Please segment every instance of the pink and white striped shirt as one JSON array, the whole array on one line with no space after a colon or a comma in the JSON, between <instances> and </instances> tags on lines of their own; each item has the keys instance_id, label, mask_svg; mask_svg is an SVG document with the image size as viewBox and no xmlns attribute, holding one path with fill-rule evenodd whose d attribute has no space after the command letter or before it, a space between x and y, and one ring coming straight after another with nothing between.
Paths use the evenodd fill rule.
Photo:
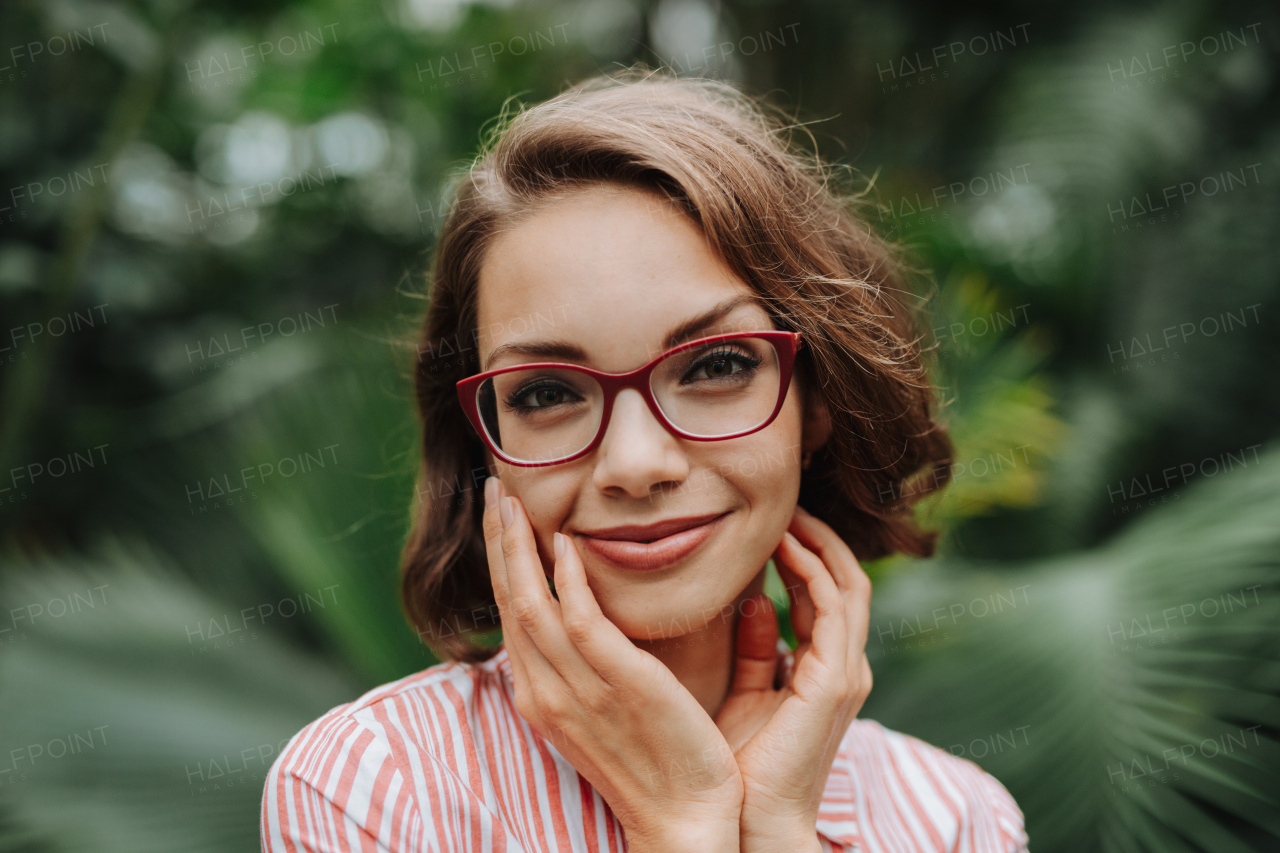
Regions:
<instances>
[{"instance_id":1,"label":"pink and white striped shirt","mask_svg":"<svg viewBox=\"0 0 1280 853\"><path fill-rule=\"evenodd\" d=\"M373 690L356 701L335 708L297 733L271 767L264 791L261 836L266 853L335 853L339 851L568 853L622 853L627 849L622 828L601 796L552 745L533 730L515 709L510 663L505 649L481 664L443 663ZM974 764L869 720L855 720L847 731L828 779L815 829L823 849L832 853L915 853L919 851L1014 853L1027 850L1021 811L1001 784Z\"/></svg>"}]
</instances>

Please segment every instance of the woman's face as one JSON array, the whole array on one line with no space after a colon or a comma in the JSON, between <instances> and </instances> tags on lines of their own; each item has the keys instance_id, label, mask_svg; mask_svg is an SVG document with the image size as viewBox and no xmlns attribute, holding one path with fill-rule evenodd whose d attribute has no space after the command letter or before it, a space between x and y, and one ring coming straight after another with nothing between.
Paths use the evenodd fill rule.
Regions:
<instances>
[{"instance_id":1,"label":"woman's face","mask_svg":"<svg viewBox=\"0 0 1280 853\"><path fill-rule=\"evenodd\" d=\"M692 442L670 434L634 388L619 391L605 435L593 452L571 462L540 468L520 468L494 460L507 494L519 496L531 520L546 573L553 572L553 534L558 531L574 540L603 613L629 637L642 640L681 636L703 627L730 604L762 570L790 521L799 493L803 419L798 389L793 381L779 415L767 428L737 439ZM746 297L696 331L689 340L727 332L770 330L775 327L748 287L712 251L696 227L669 202L640 190L600 186L568 194L492 241L478 277L478 339L482 370L543 361L566 361L614 374L634 370L664 351L663 341L674 329L738 298ZM582 358L493 352L506 344L568 344L581 350ZM616 530L673 521L685 530L663 538L664 530Z\"/></svg>"}]
</instances>

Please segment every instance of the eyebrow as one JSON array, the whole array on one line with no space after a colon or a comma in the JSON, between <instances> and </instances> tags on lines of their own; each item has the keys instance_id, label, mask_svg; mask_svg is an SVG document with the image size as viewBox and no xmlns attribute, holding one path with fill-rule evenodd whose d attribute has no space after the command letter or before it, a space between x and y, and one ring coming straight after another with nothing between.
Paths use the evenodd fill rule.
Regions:
<instances>
[{"instance_id":1,"label":"eyebrow","mask_svg":"<svg viewBox=\"0 0 1280 853\"><path fill-rule=\"evenodd\" d=\"M740 295L726 300L683 322L670 331L663 341L662 353L695 338L702 332L742 306L749 305L764 306L755 295ZM563 341L529 341L504 344L494 349L485 360L485 369L491 369L495 360L504 355L522 355L578 361L588 361L586 352L578 345Z\"/></svg>"},{"instance_id":2,"label":"eyebrow","mask_svg":"<svg viewBox=\"0 0 1280 853\"><path fill-rule=\"evenodd\" d=\"M762 308L764 307L755 295L742 295L726 300L679 325L668 334L663 343L663 352L695 338L706 329L718 322L738 308L747 305L756 305Z\"/></svg>"},{"instance_id":3,"label":"eyebrow","mask_svg":"<svg viewBox=\"0 0 1280 853\"><path fill-rule=\"evenodd\" d=\"M519 355L536 356L546 358L555 358L572 361L586 361L586 353L576 345L567 342L545 341L534 341L505 344L498 347L485 359L484 370L491 369L495 360L505 355Z\"/></svg>"}]
</instances>

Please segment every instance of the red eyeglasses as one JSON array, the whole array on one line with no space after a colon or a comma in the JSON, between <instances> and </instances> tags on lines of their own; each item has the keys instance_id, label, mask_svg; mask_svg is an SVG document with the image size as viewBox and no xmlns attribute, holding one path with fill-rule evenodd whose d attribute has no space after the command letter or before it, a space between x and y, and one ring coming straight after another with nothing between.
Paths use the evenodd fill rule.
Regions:
<instances>
[{"instance_id":1,"label":"red eyeglasses","mask_svg":"<svg viewBox=\"0 0 1280 853\"><path fill-rule=\"evenodd\" d=\"M724 440L748 435L767 427L781 410L791 379L795 356L803 345L798 332L760 331L706 337L671 349L635 371L615 375L567 363L523 364L482 373L457 382L459 400L470 422L497 458L520 467L539 467L569 462L594 450L606 431L617 392L632 387L642 395L657 419L675 436L698 441Z\"/></svg>"}]
</instances>

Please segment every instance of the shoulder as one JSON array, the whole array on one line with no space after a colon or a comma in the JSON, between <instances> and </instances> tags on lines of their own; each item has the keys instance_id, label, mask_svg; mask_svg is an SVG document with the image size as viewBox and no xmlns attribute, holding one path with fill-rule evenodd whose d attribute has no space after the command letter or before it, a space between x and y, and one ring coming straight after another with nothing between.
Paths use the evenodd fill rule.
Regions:
<instances>
[{"instance_id":1,"label":"shoulder","mask_svg":"<svg viewBox=\"0 0 1280 853\"><path fill-rule=\"evenodd\" d=\"M474 666L446 662L378 687L351 702L333 708L296 734L277 758L267 776L262 805L262 839L264 851L326 849L324 834L334 832L346 837L365 836L385 844L393 815L399 828L423 825L418 809L423 793L447 785L453 795L466 795L467 785L457 778L454 768L474 760L475 748L467 722L478 694L501 688L501 671L507 655Z\"/></svg>"},{"instance_id":2,"label":"shoulder","mask_svg":"<svg viewBox=\"0 0 1280 853\"><path fill-rule=\"evenodd\" d=\"M453 663L441 663L407 677L376 687L353 701L335 707L305 727L293 737L275 763L279 768L319 783L327 781L318 770L337 754L347 762L358 761L362 753L377 742L389 748L405 721L420 713L435 714L448 705L460 709L471 701L486 664L475 667ZM449 727L430 727L419 729L412 734L417 746L429 750L438 743ZM453 714L444 713L446 724L456 719Z\"/></svg>"},{"instance_id":3,"label":"shoulder","mask_svg":"<svg viewBox=\"0 0 1280 853\"><path fill-rule=\"evenodd\" d=\"M953 850L957 844L976 853L1015 853L1026 850L1027 841L1021 810L1002 784L975 764L909 736L886 728L872 720L855 720L844 736L828 780L819 816L818 831L832 840L868 853L884 849Z\"/></svg>"}]
</instances>

